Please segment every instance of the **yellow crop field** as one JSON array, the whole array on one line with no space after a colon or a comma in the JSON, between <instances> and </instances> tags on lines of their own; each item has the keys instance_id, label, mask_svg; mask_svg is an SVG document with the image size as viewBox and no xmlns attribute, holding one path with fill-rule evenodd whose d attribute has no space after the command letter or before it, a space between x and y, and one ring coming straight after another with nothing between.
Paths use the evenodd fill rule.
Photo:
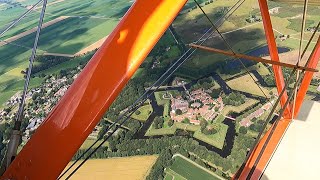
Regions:
<instances>
[{"instance_id":1,"label":"yellow crop field","mask_svg":"<svg viewBox=\"0 0 320 180\"><path fill-rule=\"evenodd\" d=\"M125 180L129 179L134 180L140 180L145 179L156 160L159 156L153 155L151 156L138 156L118 158L100 159L95 159L89 160L72 176L71 180L86 180L90 179L99 180L106 180L104 179L113 180ZM67 173L62 179L67 177Z\"/></svg>"}]
</instances>

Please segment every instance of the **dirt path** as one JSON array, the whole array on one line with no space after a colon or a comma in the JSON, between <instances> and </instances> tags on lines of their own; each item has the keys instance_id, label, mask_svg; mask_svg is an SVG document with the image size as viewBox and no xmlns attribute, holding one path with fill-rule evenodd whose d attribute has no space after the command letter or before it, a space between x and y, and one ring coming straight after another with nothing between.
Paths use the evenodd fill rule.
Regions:
<instances>
[{"instance_id":1,"label":"dirt path","mask_svg":"<svg viewBox=\"0 0 320 180\"><path fill-rule=\"evenodd\" d=\"M46 52L42 54L45 55L49 55L56 56L69 57L74 57L74 55L72 54L68 54L56 53L52 53Z\"/></svg>"},{"instance_id":2,"label":"dirt path","mask_svg":"<svg viewBox=\"0 0 320 180\"><path fill-rule=\"evenodd\" d=\"M36 32L37 28L38 27L35 27L31 29L19 34L0 42L0 47L6 44L17 40L34 32ZM48 22L43 24L42 28L45 28L56 23L66 19L70 17L68 16L61 16L57 18Z\"/></svg>"},{"instance_id":3,"label":"dirt path","mask_svg":"<svg viewBox=\"0 0 320 180\"><path fill-rule=\"evenodd\" d=\"M82 55L88 52L92 51L101 47L101 46L108 36L105 37L90 45L85 48L74 54L74 56L77 56Z\"/></svg>"},{"instance_id":4,"label":"dirt path","mask_svg":"<svg viewBox=\"0 0 320 180\"><path fill-rule=\"evenodd\" d=\"M44 55L61 56L64 57L71 57L71 58L73 57L82 55L86 53L94 50L100 48L103 43L108 36L105 37L90 45L85 48L74 54L68 54L58 53L54 53L46 52L42 54Z\"/></svg>"}]
</instances>

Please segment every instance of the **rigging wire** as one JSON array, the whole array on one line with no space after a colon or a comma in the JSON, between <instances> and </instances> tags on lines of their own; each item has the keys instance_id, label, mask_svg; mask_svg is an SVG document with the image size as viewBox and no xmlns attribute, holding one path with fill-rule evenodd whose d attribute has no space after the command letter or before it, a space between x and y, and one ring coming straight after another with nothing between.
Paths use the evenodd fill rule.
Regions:
<instances>
[{"instance_id":1,"label":"rigging wire","mask_svg":"<svg viewBox=\"0 0 320 180\"><path fill-rule=\"evenodd\" d=\"M194 0L194 1L201 10L203 13L205 15L212 25L217 31L221 37L233 54L235 54L228 42L225 39L221 33L215 27L211 20L208 16L204 11L200 5L196 0ZM259 140L264 130L271 119L272 116L276 108L276 106L272 103L270 104L273 104L273 108L265 122L265 126L261 132L259 134L259 138L256 138L256 141L260 141ZM280 101L280 98L284 93L290 81L289 80L286 84L277 100L277 102L276 104L278 105ZM238 58L238 59L245 68L248 74L250 74L250 76L254 81L254 79L246 67L242 62L241 59ZM291 79L294 73L294 72L298 69L294 68L291 73L289 77L289 79ZM285 106L283 107L285 108L288 104L289 103L293 93L291 93L290 99L288 99ZM279 119L280 119L284 112L284 110L285 109L281 109L281 112L278 118ZM263 94L266 96L261 87L256 83ZM295 88L297 87L298 83L295 83ZM261 152L259 153L260 157L262 156ZM255 163L256 164L258 159L257 159ZM297 65L297 67L299 63L298 61ZM301 79L301 76L298 77ZM300 55L299 53L299 57L300 59ZM253 150L253 149L254 148L250 149ZM249 153L250 154L253 152ZM248 157L250 157L249 155ZM304 70L303 71L304 73ZM252 172L252 169L251 170Z\"/></svg>"},{"instance_id":2,"label":"rigging wire","mask_svg":"<svg viewBox=\"0 0 320 180\"><path fill-rule=\"evenodd\" d=\"M190 48L172 65L171 65L167 71L141 96L135 101L133 105L129 107L127 111L121 115L119 117L112 125L107 128L106 132L102 137L98 139L83 153L77 159L73 164L58 177L58 179L60 179L79 161L85 154L89 152L92 147L99 141L103 138L103 136L115 125L113 124L119 123L121 127L121 125L126 122L139 106L141 104L145 101L159 88L161 84L167 80L194 52L198 49ZM216 23L217 23L219 27L222 25L221 20L225 20L233 14L245 1L246 0L238 0L229 10L225 15L218 19ZM99 144L85 159L82 163L78 165L78 167L66 178L68 179L93 155L94 154L98 148L100 148L106 141L110 136L110 134L109 134L104 141ZM214 32L214 31L208 36L207 36L204 41L203 38L212 30L211 26L196 42L197 43L201 41L200 45L204 43ZM121 123L118 122L124 117L126 117L126 119ZM115 130L113 132L117 130L119 126L117 126ZM126 114L129 113L128 117L124 114ZM187 56L184 60L182 58L186 56ZM157 86L154 90L151 89ZM161 79L165 77L164 81ZM178 66L174 68L175 64L176 65ZM150 90L152 90L151 94Z\"/></svg>"},{"instance_id":3,"label":"rigging wire","mask_svg":"<svg viewBox=\"0 0 320 180\"><path fill-rule=\"evenodd\" d=\"M228 47L228 49L230 49L234 55L236 54L234 50L233 50L231 46L223 36L222 34L214 24L212 21L200 5L196 0L194 0L194 1L200 9L204 15L205 16L212 26L217 32L220 36L221 38ZM251 73L250 73L248 69L245 65L240 58L235 58L239 61L246 71L246 72L251 78L258 87L268 101L273 105L273 104L267 96L263 90L260 86L255 80Z\"/></svg>"},{"instance_id":4,"label":"rigging wire","mask_svg":"<svg viewBox=\"0 0 320 180\"><path fill-rule=\"evenodd\" d=\"M303 17L301 27L300 42L299 47L299 51L297 63L299 66L301 59L301 54L302 48L304 37L304 31L306 22L307 8L308 4L308 0L304 0L304 6ZM295 110L296 101L298 89L297 87L293 90L295 91L294 96L292 112L292 119L294 118ZM298 79L300 71L298 69L296 76L296 82Z\"/></svg>"},{"instance_id":5,"label":"rigging wire","mask_svg":"<svg viewBox=\"0 0 320 180\"><path fill-rule=\"evenodd\" d=\"M289 82L292 80L295 70L294 68L291 72L287 81L287 83L285 83L285 87L282 90L276 102L268 116L262 127L262 129L257 136L255 141L250 149L249 153L247 154L245 159L244 162L235 176L237 179L240 175L240 173L243 169L253 152L255 148L258 144L262 135L265 130L267 126L271 120L272 113L274 112L277 105L279 104L280 100L288 86L289 86ZM301 58L303 58L307 50L315 35L320 25L320 22L319 22L316 28L316 29L309 40L301 56ZM287 107L283 107L284 110ZM282 116L280 114L278 118Z\"/></svg>"},{"instance_id":6,"label":"rigging wire","mask_svg":"<svg viewBox=\"0 0 320 180\"><path fill-rule=\"evenodd\" d=\"M250 179L254 172L256 168L256 167L260 160L268 144L268 143L272 137L282 116L284 112L284 109L283 109L282 109L271 130L267 137L266 141L264 143L262 148L259 153L257 158L254 163L254 164L249 173L247 178L249 178ZM301 84L302 80L305 75L305 70L302 70L302 72L299 76L297 81L295 82L293 90L291 90L290 94L285 104L284 103L284 108L289 104L291 99L292 99L296 88ZM311 59L311 57L313 53L311 53L307 62L305 66L309 66L308 65ZM320 41L320 37L319 35L318 42ZM285 84L289 84L288 82Z\"/></svg>"},{"instance_id":7,"label":"rigging wire","mask_svg":"<svg viewBox=\"0 0 320 180\"><path fill-rule=\"evenodd\" d=\"M9 30L13 27L19 22L36 7L43 1L45 0L40 0L29 9L19 17L16 19L9 25L5 28L4 29L0 34L0 38Z\"/></svg>"},{"instance_id":8,"label":"rigging wire","mask_svg":"<svg viewBox=\"0 0 320 180\"><path fill-rule=\"evenodd\" d=\"M23 92L22 97L20 101L18 112L17 112L14 126L12 131L13 131L12 135L11 136L7 151L7 158L6 167L10 164L14 157L17 151L17 148L19 140L21 136L20 130L23 113L25 102L26 97L30 80L33 63L35 58L38 45L38 42L40 34L42 27L44 17L47 3L47 0L43 0L43 4L41 13L39 19L37 30L31 55L29 59L29 65L28 70L26 76Z\"/></svg>"}]
</instances>

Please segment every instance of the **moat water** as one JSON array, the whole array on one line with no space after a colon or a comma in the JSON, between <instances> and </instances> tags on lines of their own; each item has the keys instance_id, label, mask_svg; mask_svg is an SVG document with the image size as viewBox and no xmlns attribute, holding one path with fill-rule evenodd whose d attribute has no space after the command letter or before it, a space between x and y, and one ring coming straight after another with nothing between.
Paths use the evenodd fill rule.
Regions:
<instances>
[{"instance_id":1,"label":"moat water","mask_svg":"<svg viewBox=\"0 0 320 180\"><path fill-rule=\"evenodd\" d=\"M220 155L222 157L226 157L230 154L233 147L234 141L236 134L235 125L235 121L226 117L222 123L228 126L228 128L225 139L224 145L222 149L220 149L207 143L193 137L194 132L178 129L175 134L169 135L164 136L185 136L193 139L199 143L199 145L205 146L208 150L213 151ZM157 104L154 94L152 94L149 99L153 109L153 112L142 126L140 130L135 134L135 138L143 139L150 138L157 138L164 137L161 135L152 136L150 137L145 135L147 131L150 127L153 121L156 116L162 116L163 114L164 107ZM204 77L206 77L212 76L215 81L220 85L221 89L224 93L228 94L232 92L239 92L249 98L256 99L263 103L266 102L266 99L261 97L255 96L251 94L243 92L232 90L220 76L216 73L211 73ZM268 47L264 46L256 49L246 54L248 55L258 57L260 56L264 56L269 54ZM257 79L261 85L266 85L263 79L260 74L256 71L252 71L253 74ZM237 66L242 66L239 61L233 61L232 59L228 65L231 68L237 68ZM184 91L183 87L169 87L165 90L171 90ZM278 53L288 52L290 50L287 48L278 47ZM188 90L193 84L197 83L197 79L185 85ZM232 113L228 116L235 117L242 115L244 113ZM276 118L274 116L273 122ZM203 78L203 77L199 78L199 79Z\"/></svg>"}]
</instances>

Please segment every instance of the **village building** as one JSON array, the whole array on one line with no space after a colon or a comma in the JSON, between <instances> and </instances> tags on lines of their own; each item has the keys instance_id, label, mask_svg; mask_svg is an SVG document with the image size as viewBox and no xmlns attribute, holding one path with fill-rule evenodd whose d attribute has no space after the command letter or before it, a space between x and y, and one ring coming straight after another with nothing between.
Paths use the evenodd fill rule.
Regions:
<instances>
[{"instance_id":1,"label":"village building","mask_svg":"<svg viewBox=\"0 0 320 180\"><path fill-rule=\"evenodd\" d=\"M172 111L170 113L170 117L175 121L180 122L187 118L188 119L190 120L190 123L198 125L200 122L199 117L201 117L208 121L214 119L218 114L215 110L217 106L219 112L220 111L222 110L223 106L222 98L220 96L219 98L215 100L207 93L202 89L198 89L191 92L190 93L190 98L188 101L184 100L180 97L174 98L171 99L171 107ZM175 113L177 109L181 110L183 114L179 115Z\"/></svg>"}]
</instances>

